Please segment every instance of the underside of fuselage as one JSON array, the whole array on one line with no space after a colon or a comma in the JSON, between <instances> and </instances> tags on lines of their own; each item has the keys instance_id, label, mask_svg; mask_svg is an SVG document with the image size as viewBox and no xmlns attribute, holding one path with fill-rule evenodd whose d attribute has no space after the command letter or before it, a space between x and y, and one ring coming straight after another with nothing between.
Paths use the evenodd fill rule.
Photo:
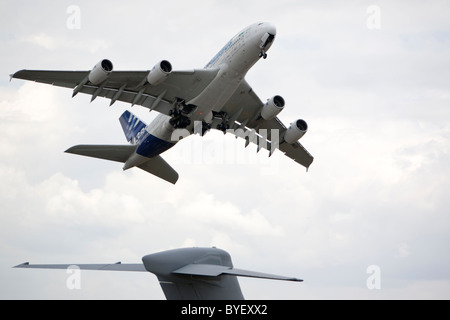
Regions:
<instances>
[{"instance_id":1,"label":"underside of fuselage","mask_svg":"<svg viewBox=\"0 0 450 320\"><path fill-rule=\"evenodd\" d=\"M275 38L276 32L275 27L267 23L257 23L244 29L229 41L207 65L204 69L218 69L217 74L201 93L189 101L185 101L180 98L175 100L170 116L159 115L147 128L148 133L141 139L135 153L143 157L152 158L166 151L175 145L179 140L179 134L174 140L173 133L176 129L183 130L183 136L189 135L199 131L194 126L201 124L200 132L202 136L212 128L213 121L219 119L215 128L224 132L230 128L232 116L222 111L223 105L232 97L250 69L259 60L267 57L267 51L271 46Z\"/></svg>"},{"instance_id":2,"label":"underside of fuselage","mask_svg":"<svg viewBox=\"0 0 450 320\"><path fill-rule=\"evenodd\" d=\"M206 66L205 69L217 69L218 71L216 76L202 92L188 102L178 98L175 102L169 123L176 129L187 129L193 132L193 121L200 121L204 123L206 129L212 122L213 118L220 116L223 121L217 129L222 130L230 126L227 119L228 115L221 110L225 104L235 92L252 66L259 60L267 57L267 52L271 46L276 36L276 30L273 25L266 23L258 23L250 26L243 30L230 40Z\"/></svg>"}]
</instances>

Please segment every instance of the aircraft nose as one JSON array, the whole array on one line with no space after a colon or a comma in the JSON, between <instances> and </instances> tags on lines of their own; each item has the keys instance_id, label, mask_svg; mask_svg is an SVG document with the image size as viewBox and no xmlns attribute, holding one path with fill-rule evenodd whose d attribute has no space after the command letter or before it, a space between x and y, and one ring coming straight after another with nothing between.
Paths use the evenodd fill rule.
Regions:
<instances>
[{"instance_id":1,"label":"aircraft nose","mask_svg":"<svg viewBox=\"0 0 450 320\"><path fill-rule=\"evenodd\" d=\"M270 34L275 36L276 34L276 28L273 24L267 23L265 23L265 29L266 29L265 31Z\"/></svg>"},{"instance_id":2,"label":"aircraft nose","mask_svg":"<svg viewBox=\"0 0 450 320\"><path fill-rule=\"evenodd\" d=\"M259 57L263 57L264 59L268 58L266 53L270 48L276 36L276 30L275 26L271 24L266 22L267 23L261 23L257 26L259 26L258 41L259 42L258 46L261 50ZM261 37L259 41L259 39L260 35Z\"/></svg>"}]
</instances>

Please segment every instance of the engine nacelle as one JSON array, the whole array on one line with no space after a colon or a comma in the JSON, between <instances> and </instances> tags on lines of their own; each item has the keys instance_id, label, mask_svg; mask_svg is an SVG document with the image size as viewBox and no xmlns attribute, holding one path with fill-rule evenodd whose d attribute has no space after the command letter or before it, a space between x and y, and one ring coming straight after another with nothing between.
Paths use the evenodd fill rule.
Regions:
<instances>
[{"instance_id":1,"label":"engine nacelle","mask_svg":"<svg viewBox=\"0 0 450 320\"><path fill-rule=\"evenodd\" d=\"M162 60L154 66L152 70L149 73L147 77L147 81L149 84L154 86L159 84L163 82L168 76L172 71L172 66L169 61L165 60Z\"/></svg>"},{"instance_id":2,"label":"engine nacelle","mask_svg":"<svg viewBox=\"0 0 450 320\"><path fill-rule=\"evenodd\" d=\"M291 124L289 128L287 130L284 137L285 142L289 144L292 144L298 141L307 131L308 127L307 123L303 120L299 119Z\"/></svg>"},{"instance_id":3,"label":"engine nacelle","mask_svg":"<svg viewBox=\"0 0 450 320\"><path fill-rule=\"evenodd\" d=\"M270 120L277 116L283 109L285 105L285 101L282 97L277 95L269 99L265 105L264 106L261 112L261 117L265 120Z\"/></svg>"},{"instance_id":4,"label":"engine nacelle","mask_svg":"<svg viewBox=\"0 0 450 320\"><path fill-rule=\"evenodd\" d=\"M91 83L95 85L98 85L106 80L113 70L113 65L110 60L105 59L96 64L89 74L88 78Z\"/></svg>"}]
</instances>

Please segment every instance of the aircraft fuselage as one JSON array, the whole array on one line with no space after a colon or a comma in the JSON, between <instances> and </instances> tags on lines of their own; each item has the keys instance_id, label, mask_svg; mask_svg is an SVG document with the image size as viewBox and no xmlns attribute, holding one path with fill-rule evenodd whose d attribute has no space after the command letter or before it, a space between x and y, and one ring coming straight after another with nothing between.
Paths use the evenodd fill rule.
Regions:
<instances>
[{"instance_id":1,"label":"aircraft fuselage","mask_svg":"<svg viewBox=\"0 0 450 320\"><path fill-rule=\"evenodd\" d=\"M200 121L208 124L212 122L214 113L220 112L225 104L235 92L252 66L262 57L266 58L266 52L272 44L276 34L276 28L272 25L268 23L256 23L244 29L231 39L216 55L205 67L205 69L218 69L218 73L214 79L201 93L189 101L184 101L185 105L194 106L193 110L189 115L190 124L186 128L189 132L193 132L194 121ZM160 113L146 128L146 132L137 143L136 154L145 157L150 158L158 155L166 151L175 145L178 141L173 141L172 135L176 128L170 123L171 117ZM124 169L132 168L135 163L128 163ZM140 157L136 157L137 161L141 161Z\"/></svg>"}]
</instances>

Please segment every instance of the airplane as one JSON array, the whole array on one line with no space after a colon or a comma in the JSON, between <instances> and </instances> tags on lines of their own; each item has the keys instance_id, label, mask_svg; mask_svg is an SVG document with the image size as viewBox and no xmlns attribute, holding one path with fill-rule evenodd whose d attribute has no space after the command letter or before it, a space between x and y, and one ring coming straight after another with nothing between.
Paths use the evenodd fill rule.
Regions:
<instances>
[{"instance_id":1,"label":"airplane","mask_svg":"<svg viewBox=\"0 0 450 320\"><path fill-rule=\"evenodd\" d=\"M245 277L288 281L303 282L301 279L239 269L234 268L230 254L224 250L215 247L209 248L194 247L169 250L144 256L140 264L123 264L119 262L112 264L31 264L27 262L16 266L13 268L42 269L66 269L76 267L80 270L119 271L142 272L147 271L156 275L167 300L244 300L237 276Z\"/></svg>"},{"instance_id":2,"label":"airplane","mask_svg":"<svg viewBox=\"0 0 450 320\"><path fill-rule=\"evenodd\" d=\"M267 52L274 42L276 35L276 27L269 23L261 22L250 25L234 36L213 58L204 68L185 71L174 71L170 62L166 60L159 61L150 71L113 71L113 64L109 59L103 59L89 71L57 71L21 70L9 76L13 78L33 81L73 89L72 98L81 92L92 96L91 102L100 97L110 99L110 106L119 101L139 105L159 113L157 117L147 126L133 116L129 116L130 124L137 125L140 131L131 130L127 137L132 145L119 146L93 145L74 146L66 152L124 163L123 170L138 167L174 184L178 181L178 174L160 155L172 147L183 138L195 133L202 136L211 129L217 129L227 133L231 133L246 140L245 148L251 142L257 144L257 151L263 148L269 150L269 158L277 148L287 156L308 169L314 158L298 141L308 130L307 122L301 119L293 121L288 128L276 116L284 109L285 101L280 95L275 95L263 103L245 79L247 72L261 59L267 59Z\"/></svg>"}]
</instances>

